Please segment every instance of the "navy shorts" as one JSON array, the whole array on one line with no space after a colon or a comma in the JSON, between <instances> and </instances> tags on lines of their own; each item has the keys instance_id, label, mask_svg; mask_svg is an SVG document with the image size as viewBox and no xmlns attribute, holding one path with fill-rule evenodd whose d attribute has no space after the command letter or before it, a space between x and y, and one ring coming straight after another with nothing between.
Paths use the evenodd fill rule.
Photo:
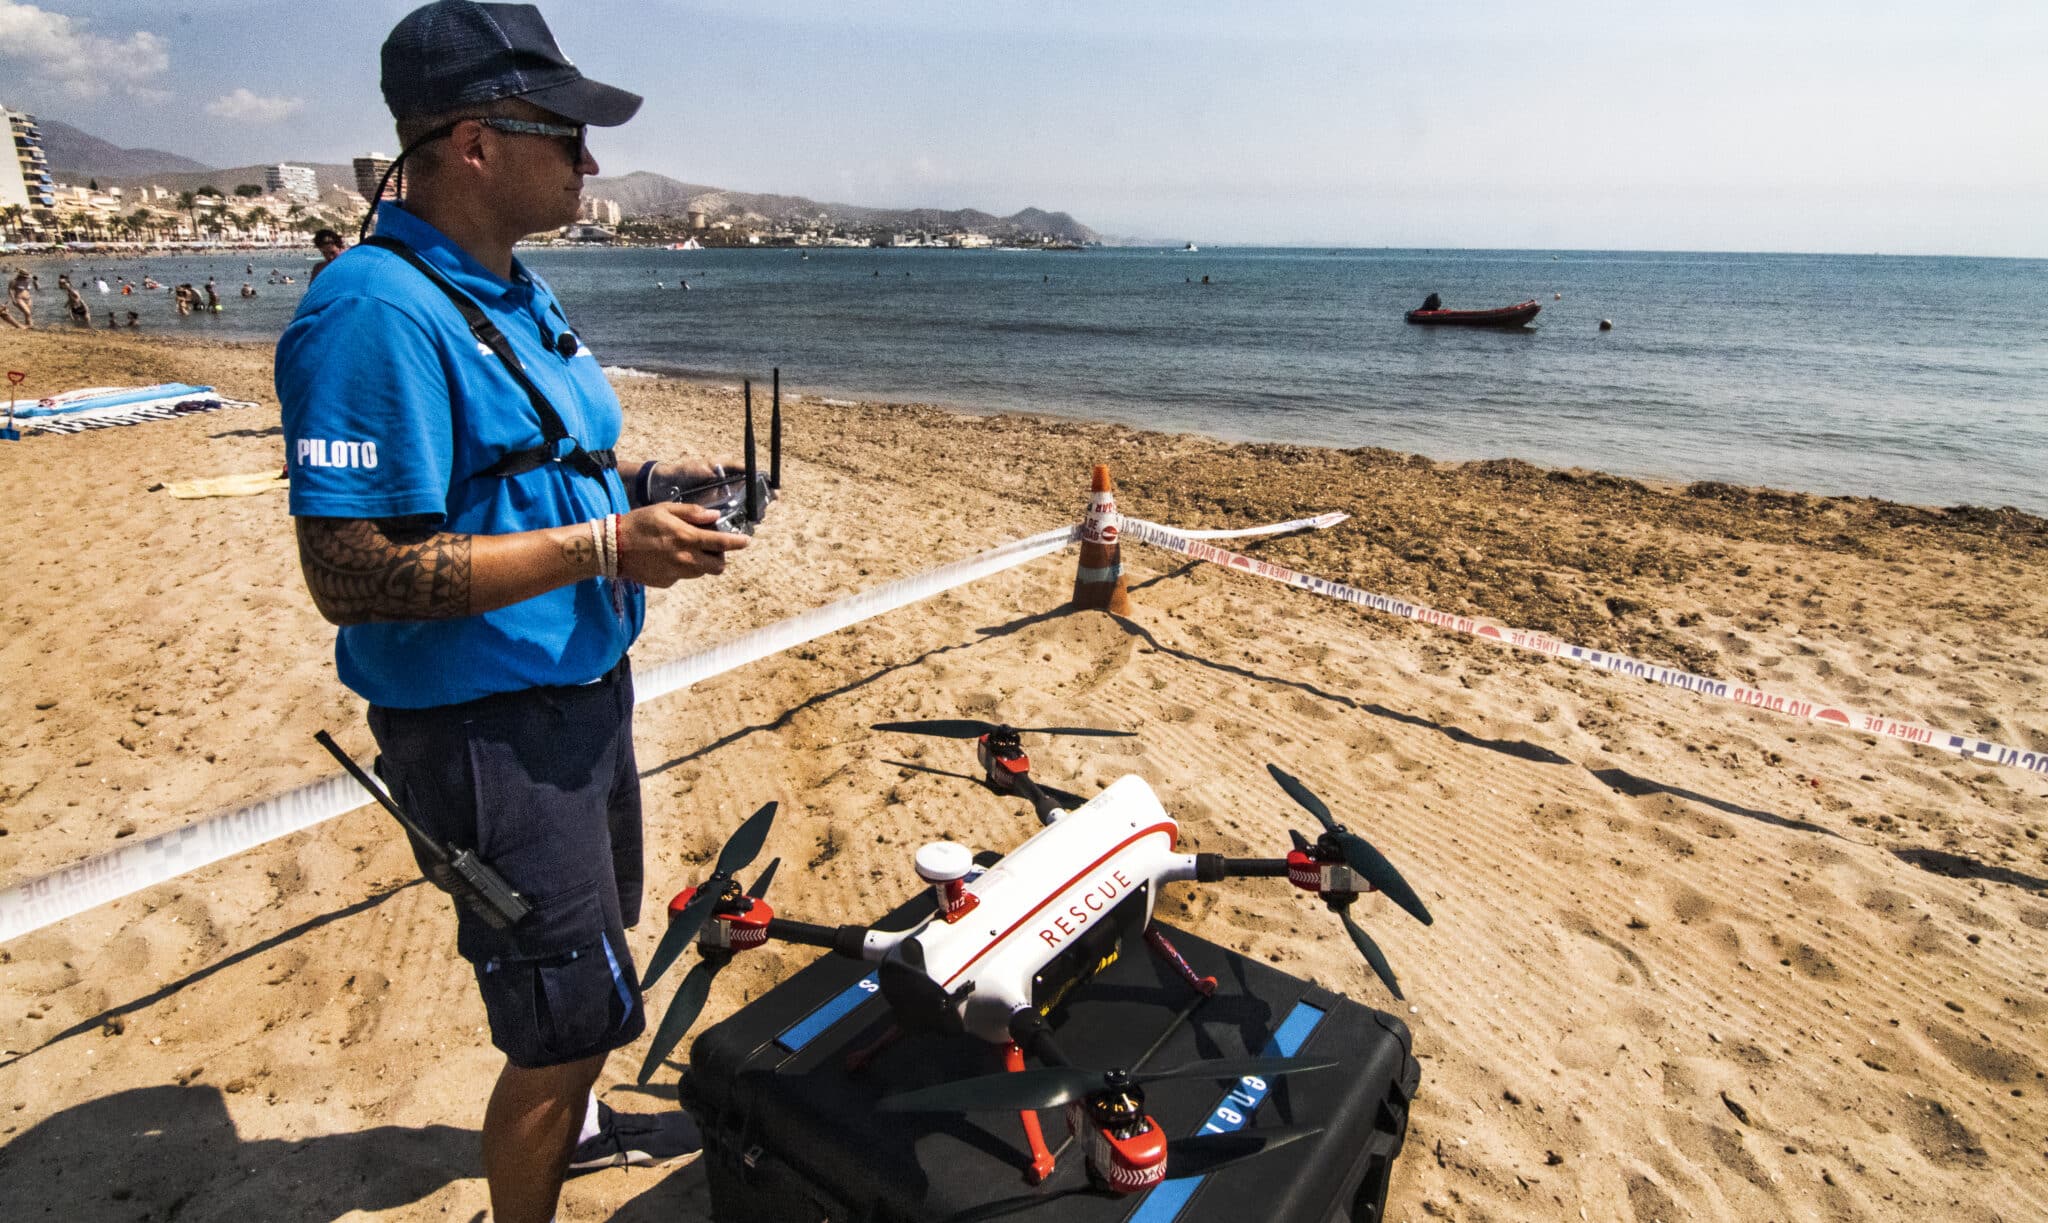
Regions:
<instances>
[{"instance_id":1,"label":"navy shorts","mask_svg":"<svg viewBox=\"0 0 2048 1223\"><path fill-rule=\"evenodd\" d=\"M590 685L538 688L422 710L370 706L368 720L381 752L379 769L403 810L446 845L472 848L534 907L513 929L497 930L463 903L456 903L458 950L476 972L494 1043L514 1065L533 1068L572 1063L629 1044L645 1029L639 982L623 932L638 921L643 878L639 783L631 739L632 682L624 659L607 677ZM415 841L414 854L431 878L433 861Z\"/></svg>"}]
</instances>

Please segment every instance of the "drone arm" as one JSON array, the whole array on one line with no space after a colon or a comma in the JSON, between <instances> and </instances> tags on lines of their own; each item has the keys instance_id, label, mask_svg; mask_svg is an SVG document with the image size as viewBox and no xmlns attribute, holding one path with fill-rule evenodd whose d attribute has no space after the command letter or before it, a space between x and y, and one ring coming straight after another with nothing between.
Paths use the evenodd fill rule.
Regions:
<instances>
[{"instance_id":1,"label":"drone arm","mask_svg":"<svg viewBox=\"0 0 2048 1223\"><path fill-rule=\"evenodd\" d=\"M1035 811L1042 824L1049 825L1056 819L1055 813L1061 810L1059 804L1029 777L1028 772L1015 776L1015 784L1033 805Z\"/></svg>"},{"instance_id":2,"label":"drone arm","mask_svg":"<svg viewBox=\"0 0 2048 1223\"><path fill-rule=\"evenodd\" d=\"M1052 1038L1050 1026L1040 1012L1031 1007L1022 1007L1011 1014L1008 1026L1012 1041L1020 1050L1038 1057L1042 1064L1049 1066L1069 1066L1073 1064Z\"/></svg>"},{"instance_id":3,"label":"drone arm","mask_svg":"<svg viewBox=\"0 0 2048 1223\"><path fill-rule=\"evenodd\" d=\"M830 926L774 917L767 925L767 937L792 943L822 948L847 958L868 960L866 946L870 932L867 927L855 925Z\"/></svg>"},{"instance_id":4,"label":"drone arm","mask_svg":"<svg viewBox=\"0 0 2048 1223\"><path fill-rule=\"evenodd\" d=\"M1231 878L1272 877L1287 877L1289 873L1288 859L1233 858L1217 854L1195 854L1193 874L1184 877L1199 882L1216 882Z\"/></svg>"}]
</instances>

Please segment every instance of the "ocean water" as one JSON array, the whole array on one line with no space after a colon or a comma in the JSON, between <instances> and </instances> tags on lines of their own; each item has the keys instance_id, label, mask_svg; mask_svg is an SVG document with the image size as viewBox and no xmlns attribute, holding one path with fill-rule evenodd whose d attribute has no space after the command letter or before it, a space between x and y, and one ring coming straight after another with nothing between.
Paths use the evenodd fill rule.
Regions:
<instances>
[{"instance_id":1,"label":"ocean water","mask_svg":"<svg viewBox=\"0 0 2048 1223\"><path fill-rule=\"evenodd\" d=\"M790 387L809 394L940 401L975 408L1032 410L1242 439L1393 448L1450 460L1505 457L1676 481L1708 479L1936 505L2009 505L2048 514L2048 260L1903 257L1587 252L1255 249L1052 252L791 249L698 252L540 249L522 255L557 288L586 339L606 364L730 380L780 366ZM233 336L275 336L303 288L263 283L272 267L304 279L297 255L257 261L257 300L236 299L246 256L153 260L159 280L219 278L226 314L178 321L154 294L144 324ZM1407 326L1401 315L1434 290L1455 308L1541 301L1534 326L1508 332Z\"/></svg>"}]
</instances>

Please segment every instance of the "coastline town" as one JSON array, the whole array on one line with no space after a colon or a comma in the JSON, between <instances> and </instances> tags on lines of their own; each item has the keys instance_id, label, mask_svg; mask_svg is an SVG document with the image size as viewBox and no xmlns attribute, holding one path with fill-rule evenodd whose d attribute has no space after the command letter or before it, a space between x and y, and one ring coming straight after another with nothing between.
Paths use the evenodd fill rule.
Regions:
<instances>
[{"instance_id":1,"label":"coastline town","mask_svg":"<svg viewBox=\"0 0 2048 1223\"><path fill-rule=\"evenodd\" d=\"M95 175L82 182L61 181L51 169L37 117L0 105L15 156L0 159L0 253L128 251L133 252L309 247L322 228L348 234L356 230L391 165L391 157L373 152L353 158L347 184L333 168L287 162L217 172L217 180L186 188L150 183L103 186ZM734 201L717 210L687 205L674 214L627 215L618 200L586 195L578 221L552 235L529 240L538 244L663 246L686 250L722 247L874 247L1079 249L1081 244L1054 232L994 234L936 224L914 228L837 217L823 209L807 218L763 216ZM395 196L394 187L384 184L383 198Z\"/></svg>"}]
</instances>

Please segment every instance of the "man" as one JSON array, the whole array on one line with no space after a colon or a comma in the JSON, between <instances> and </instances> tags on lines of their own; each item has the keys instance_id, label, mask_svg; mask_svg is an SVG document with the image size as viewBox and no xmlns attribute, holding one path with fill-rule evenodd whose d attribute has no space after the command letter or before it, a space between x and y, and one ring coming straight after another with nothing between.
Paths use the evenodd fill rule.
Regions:
<instances>
[{"instance_id":1,"label":"man","mask_svg":"<svg viewBox=\"0 0 2048 1223\"><path fill-rule=\"evenodd\" d=\"M309 284L315 279L346 249L344 241L334 229L323 228L314 233L313 244L323 258L309 273Z\"/></svg>"},{"instance_id":2,"label":"man","mask_svg":"<svg viewBox=\"0 0 2048 1223\"><path fill-rule=\"evenodd\" d=\"M457 950L473 965L495 1043L507 1057L484 1113L483 1158L496 1223L540 1223L551 1218L567 1168L677 1157L697 1148L695 1129L681 1112L635 1119L598 1106L591 1091L608 1054L645 1030L638 979L623 932L638 921L642 888L639 789L631 742L632 685L624 654L643 623L643 588L719 573L748 537L710 531L711 510L673 503L633 507L610 453L622 424L618 400L549 288L512 257L515 240L575 221L583 178L599 171L583 142L584 127L624 124L642 99L587 79L562 55L535 7L439 0L403 18L382 47L383 93L397 121L406 198L377 204L376 231L308 289L278 346L276 369L303 575L321 613L338 626L338 675L366 700L384 779L407 812L447 846L472 849L533 907L508 929L457 889ZM708 463L664 464L657 475L709 474ZM445 876L416 842L423 870Z\"/></svg>"}]
</instances>

